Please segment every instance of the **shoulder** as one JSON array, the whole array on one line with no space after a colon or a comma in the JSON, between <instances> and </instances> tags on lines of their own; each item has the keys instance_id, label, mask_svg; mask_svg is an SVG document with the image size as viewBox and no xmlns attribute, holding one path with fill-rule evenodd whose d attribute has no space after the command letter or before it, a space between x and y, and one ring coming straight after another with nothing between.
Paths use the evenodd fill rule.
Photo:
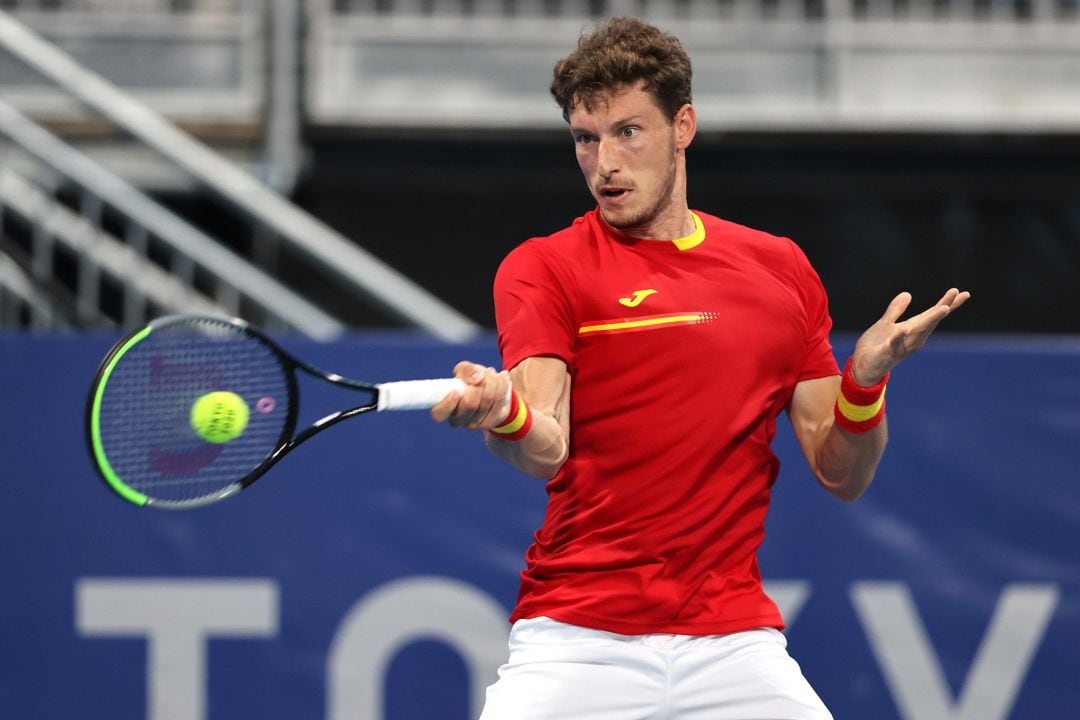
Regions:
<instances>
[{"instance_id":1,"label":"shoulder","mask_svg":"<svg viewBox=\"0 0 1080 720\"><path fill-rule=\"evenodd\" d=\"M717 237L729 245L741 248L761 255L788 256L798 248L791 239L784 237L695 210L694 212L700 217L708 235Z\"/></svg>"},{"instance_id":2,"label":"shoulder","mask_svg":"<svg viewBox=\"0 0 1080 720\"><path fill-rule=\"evenodd\" d=\"M583 248L591 243L593 234L592 225L589 220L589 214L578 218L569 226L549 235L533 237L524 241L511 250L502 261L499 268L499 275L545 269L554 273L564 272L574 264L575 258L581 257Z\"/></svg>"},{"instance_id":3,"label":"shoulder","mask_svg":"<svg viewBox=\"0 0 1080 720\"><path fill-rule=\"evenodd\" d=\"M808 270L812 271L811 265L806 255L796 242L787 237L780 236L704 213L695 211L700 216L708 234L721 242L715 244L726 252L734 252L748 257L782 274L792 273L800 277Z\"/></svg>"},{"instance_id":4,"label":"shoulder","mask_svg":"<svg viewBox=\"0 0 1080 720\"><path fill-rule=\"evenodd\" d=\"M595 236L595 210L577 218L568 226L549 235L533 237L525 241L520 247L530 247L533 251L543 253L562 253L574 250L579 250L582 245L592 242Z\"/></svg>"}]
</instances>

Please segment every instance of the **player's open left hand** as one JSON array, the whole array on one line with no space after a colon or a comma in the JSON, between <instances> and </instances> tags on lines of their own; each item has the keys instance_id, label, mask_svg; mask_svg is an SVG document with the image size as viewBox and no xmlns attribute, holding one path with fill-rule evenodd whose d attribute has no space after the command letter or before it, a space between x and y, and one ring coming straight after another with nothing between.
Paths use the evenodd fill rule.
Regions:
<instances>
[{"instance_id":1,"label":"player's open left hand","mask_svg":"<svg viewBox=\"0 0 1080 720\"><path fill-rule=\"evenodd\" d=\"M924 346L930 336L942 320L964 304L970 297L970 293L953 288L948 290L936 304L923 312L902 321L900 319L911 303L912 297L909 292L902 292L893 299L882 317L863 333L856 344L852 359L852 371L857 382L866 387L874 385L903 359Z\"/></svg>"}]
</instances>

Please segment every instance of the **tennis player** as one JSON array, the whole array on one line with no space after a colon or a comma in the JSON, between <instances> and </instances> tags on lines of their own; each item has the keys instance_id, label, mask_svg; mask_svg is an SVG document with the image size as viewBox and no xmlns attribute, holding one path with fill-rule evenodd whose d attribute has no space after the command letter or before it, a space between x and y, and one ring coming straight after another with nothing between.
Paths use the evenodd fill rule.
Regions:
<instances>
[{"instance_id":1,"label":"tennis player","mask_svg":"<svg viewBox=\"0 0 1080 720\"><path fill-rule=\"evenodd\" d=\"M819 719L832 717L786 649L783 618L762 587L756 556L779 463L770 447L779 414L785 411L819 485L842 500L855 500L869 487L886 443L884 391L892 368L924 344L939 322L966 302L970 293L950 289L932 308L902 321L912 297L902 292L859 340L841 372L832 352L826 293L806 257L793 242L688 208L686 154L696 132L689 58L677 39L638 19L609 20L580 40L576 50L555 65L551 90L569 124L578 162L597 207L557 234L525 241L503 260L494 282L495 311L504 371L462 361L454 371L469 387L448 396L431 412L435 420L484 431L490 449L525 473L547 480L548 512L527 554L511 631L509 658L489 692L482 720Z\"/></svg>"}]
</instances>

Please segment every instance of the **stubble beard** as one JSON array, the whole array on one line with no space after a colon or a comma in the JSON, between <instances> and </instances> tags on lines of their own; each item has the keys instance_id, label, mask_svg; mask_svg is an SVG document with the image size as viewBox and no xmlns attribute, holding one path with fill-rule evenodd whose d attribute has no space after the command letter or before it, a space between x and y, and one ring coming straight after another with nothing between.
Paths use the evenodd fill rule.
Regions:
<instances>
[{"instance_id":1,"label":"stubble beard","mask_svg":"<svg viewBox=\"0 0 1080 720\"><path fill-rule=\"evenodd\" d=\"M669 166L669 171L660 188L653 203L649 206L626 218L610 217L602 211L602 215L609 226L624 233L633 235L635 230L647 231L660 216L669 208L674 191L676 179L676 165L674 153L672 153L672 160Z\"/></svg>"}]
</instances>

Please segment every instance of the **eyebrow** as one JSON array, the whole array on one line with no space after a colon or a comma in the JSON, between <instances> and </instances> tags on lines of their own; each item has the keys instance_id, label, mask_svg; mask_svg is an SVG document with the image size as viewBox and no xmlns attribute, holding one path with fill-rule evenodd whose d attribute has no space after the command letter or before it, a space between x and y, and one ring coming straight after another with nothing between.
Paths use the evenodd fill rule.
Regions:
<instances>
[{"instance_id":1,"label":"eyebrow","mask_svg":"<svg viewBox=\"0 0 1080 720\"><path fill-rule=\"evenodd\" d=\"M628 117L617 120L611 123L608 127L608 129L618 129L633 124L639 124L645 119L641 116L637 115L633 115ZM573 134L586 133L591 132L579 126L571 125L569 130Z\"/></svg>"}]
</instances>

